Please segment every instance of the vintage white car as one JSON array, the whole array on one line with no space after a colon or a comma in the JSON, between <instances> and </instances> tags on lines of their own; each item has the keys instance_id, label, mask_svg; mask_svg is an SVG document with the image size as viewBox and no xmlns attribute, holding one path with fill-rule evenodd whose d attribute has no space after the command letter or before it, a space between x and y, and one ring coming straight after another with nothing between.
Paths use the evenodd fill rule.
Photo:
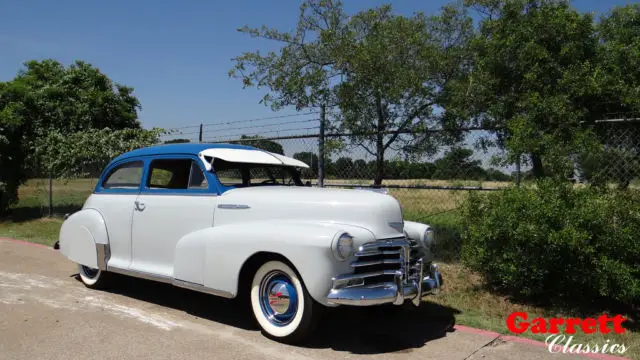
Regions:
<instances>
[{"instance_id":1,"label":"vintage white car","mask_svg":"<svg viewBox=\"0 0 640 360\"><path fill-rule=\"evenodd\" d=\"M304 163L292 158L246 146L222 144L171 144L138 149L118 156L104 170L94 190L81 210L66 217L59 234L59 250L78 266L80 279L89 288L103 288L112 272L165 282L181 287L233 299L246 293L256 320L266 335L283 342L299 341L310 333L317 319L319 307L379 305L389 303L400 305L407 300L418 306L424 295L434 293L440 288L441 278L436 265L431 262L430 249L434 234L428 225L403 220L400 203L390 195L370 190L329 189L306 186L300 181L299 168L309 167Z\"/></svg>"}]
</instances>

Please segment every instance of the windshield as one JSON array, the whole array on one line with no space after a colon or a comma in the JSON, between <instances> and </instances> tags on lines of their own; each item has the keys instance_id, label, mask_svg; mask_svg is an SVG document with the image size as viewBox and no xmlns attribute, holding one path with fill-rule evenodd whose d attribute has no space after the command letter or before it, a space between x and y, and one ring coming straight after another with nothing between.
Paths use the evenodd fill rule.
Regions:
<instances>
[{"instance_id":1,"label":"windshield","mask_svg":"<svg viewBox=\"0 0 640 360\"><path fill-rule=\"evenodd\" d=\"M303 185L300 179L299 173L294 167L277 165L259 164L228 162L220 159L216 159L213 164L212 172L215 173L219 181L223 186L232 187L262 186L269 185L300 186Z\"/></svg>"}]
</instances>

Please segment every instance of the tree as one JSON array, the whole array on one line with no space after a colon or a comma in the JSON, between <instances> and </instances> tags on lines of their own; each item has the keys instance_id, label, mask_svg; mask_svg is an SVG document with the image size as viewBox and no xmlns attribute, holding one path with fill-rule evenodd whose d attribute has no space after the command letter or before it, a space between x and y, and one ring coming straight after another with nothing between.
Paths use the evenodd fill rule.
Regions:
<instances>
[{"instance_id":1,"label":"tree","mask_svg":"<svg viewBox=\"0 0 640 360\"><path fill-rule=\"evenodd\" d=\"M318 155L314 153L310 152L301 152L293 154L293 158L301 161L309 165L310 169L302 169L302 177L307 178L311 178L317 176L318 166Z\"/></svg>"},{"instance_id":2,"label":"tree","mask_svg":"<svg viewBox=\"0 0 640 360\"><path fill-rule=\"evenodd\" d=\"M46 168L58 178L69 178L82 177L97 174L103 169L110 160L123 153L139 148L156 144L163 130L156 128L151 130L139 129L130 129L112 130L108 128L102 129L91 129L70 134L59 131L51 131L44 137L38 139L36 149L41 154L47 158Z\"/></svg>"},{"instance_id":3,"label":"tree","mask_svg":"<svg viewBox=\"0 0 640 360\"><path fill-rule=\"evenodd\" d=\"M433 175L433 178L438 179L444 179L448 180L453 179L480 179L484 178L486 174L484 170L481 166L481 161L471 159L473 152L471 149L459 148L453 148L447 152L439 159L434 162L435 168Z\"/></svg>"},{"instance_id":4,"label":"tree","mask_svg":"<svg viewBox=\"0 0 640 360\"><path fill-rule=\"evenodd\" d=\"M600 113L624 113L640 111L640 51L640 4L630 4L622 7L615 7L602 17L597 27L598 34L601 46L598 47L598 64L602 67L599 76L602 91L598 94L601 100L594 103L600 108Z\"/></svg>"},{"instance_id":5,"label":"tree","mask_svg":"<svg viewBox=\"0 0 640 360\"><path fill-rule=\"evenodd\" d=\"M0 84L0 163L3 169L0 179L0 212L5 211L9 205L17 201L17 187L25 180L27 172L35 173L47 163L41 152L36 151L38 140L44 138L49 132L59 132L66 135L85 130L108 128L112 129L141 128L136 115L140 105L131 88L113 82L104 74L87 63L78 61L67 67L54 60L28 61L13 80Z\"/></svg>"},{"instance_id":6,"label":"tree","mask_svg":"<svg viewBox=\"0 0 640 360\"><path fill-rule=\"evenodd\" d=\"M592 119L604 118L611 113L617 118L625 118L629 113L633 117L637 117L640 107L640 25L640 4L631 4L623 7L615 7L602 17L597 27L599 40L597 58L598 70L594 76L598 81L598 91L596 96L587 103L593 114ZM608 183L616 183L622 187L627 187L632 179L640 177L640 124L636 122L616 122L612 123L595 124L593 128L599 142L602 146L579 154L578 159L579 174L582 179L596 185L604 185Z\"/></svg>"},{"instance_id":7,"label":"tree","mask_svg":"<svg viewBox=\"0 0 640 360\"><path fill-rule=\"evenodd\" d=\"M473 0L466 2L484 16L480 23L479 33L473 42L475 55L472 74L469 79L470 88L458 94L466 102L465 106L474 110L475 122L497 134L501 146L506 147L512 160L521 154L529 154L533 173L537 178L546 175L565 176L573 171L568 156L594 145L588 131L580 125L580 121L588 121L599 116L592 110L600 92L597 65L595 59L598 41L595 35L593 20L591 14L581 14L572 8L567 0L524 0L502 1Z\"/></svg>"},{"instance_id":8,"label":"tree","mask_svg":"<svg viewBox=\"0 0 640 360\"><path fill-rule=\"evenodd\" d=\"M263 55L259 52L246 53L234 59L236 63L229 75L241 78L244 86L268 87L271 91L261 100L275 109L290 105L299 109L337 105L340 111L341 129L355 133L350 140L376 156L375 184L380 185L384 176L384 153L394 144L400 146L402 151L416 153L427 150L433 150L424 131L430 120L434 120L433 107L444 103L449 88L454 86L464 68L466 43L473 29L471 20L464 12L452 7L446 8L441 17L428 18L421 14L409 17L393 15L390 5L358 13L350 17L345 14L339 1L323 0L308 0L301 5L296 31L289 33L268 28L252 29L246 27L240 30L253 36L280 42L283 46L278 53L273 52Z\"/></svg>"},{"instance_id":9,"label":"tree","mask_svg":"<svg viewBox=\"0 0 640 360\"><path fill-rule=\"evenodd\" d=\"M278 143L271 140L264 139L259 136L254 136L242 135L240 139L231 143L255 147L260 149L279 154L284 155L284 151L282 145Z\"/></svg>"},{"instance_id":10,"label":"tree","mask_svg":"<svg viewBox=\"0 0 640 360\"><path fill-rule=\"evenodd\" d=\"M184 143L190 143L191 141L190 139L186 139L180 138L178 139L173 139L164 141L164 144Z\"/></svg>"},{"instance_id":11,"label":"tree","mask_svg":"<svg viewBox=\"0 0 640 360\"><path fill-rule=\"evenodd\" d=\"M338 31L346 18L339 0L307 0L300 5L299 17L295 32L283 32L263 25L260 29L245 26L237 30L251 36L277 42L283 46L278 54L271 52L264 55L259 52L246 52L234 59L235 65L229 72L229 77L241 78L244 88L254 86L258 88L267 87L271 90L260 101L274 110L293 105L297 110L308 109L320 109L320 119L321 127L327 126L327 113L335 104L334 93L335 79L342 74L335 67L335 59L329 57L327 43L322 39L327 35ZM324 164L327 160L324 140L319 140L319 182L322 187Z\"/></svg>"},{"instance_id":12,"label":"tree","mask_svg":"<svg viewBox=\"0 0 640 360\"><path fill-rule=\"evenodd\" d=\"M264 55L258 51L245 53L233 59L236 65L229 71L229 76L241 79L244 87L268 87L270 91L260 101L275 110L279 110L287 106L295 106L297 110L332 105L333 97L331 80L341 73L335 69L335 59L331 58L329 46L323 38L332 32L339 31L346 18L340 1L328 0L308 0L301 4L296 29L292 32L284 32L265 26L258 28L251 28L247 25L237 30L253 37L274 41L283 45L279 53L271 52Z\"/></svg>"},{"instance_id":13,"label":"tree","mask_svg":"<svg viewBox=\"0 0 640 360\"><path fill-rule=\"evenodd\" d=\"M335 35L334 55L338 58L346 78L338 87L338 98L343 117L342 128L354 134L350 139L376 158L374 185L381 185L384 176L385 152L389 149L398 150L405 154L417 155L436 152L435 143L431 133L425 131L431 127L447 128L442 122L445 118L450 121L457 120L453 114L445 111L441 114L433 113L436 107L446 108L450 88L457 87L467 70L467 44L473 33L472 21L463 9L450 6L444 8L441 15L429 18L420 13L410 17L394 15L389 5L355 14L348 22L343 32Z\"/></svg>"},{"instance_id":14,"label":"tree","mask_svg":"<svg viewBox=\"0 0 640 360\"><path fill-rule=\"evenodd\" d=\"M347 179L352 178L353 164L353 160L348 157L341 157L336 160L334 166L336 173L337 178Z\"/></svg>"}]
</instances>

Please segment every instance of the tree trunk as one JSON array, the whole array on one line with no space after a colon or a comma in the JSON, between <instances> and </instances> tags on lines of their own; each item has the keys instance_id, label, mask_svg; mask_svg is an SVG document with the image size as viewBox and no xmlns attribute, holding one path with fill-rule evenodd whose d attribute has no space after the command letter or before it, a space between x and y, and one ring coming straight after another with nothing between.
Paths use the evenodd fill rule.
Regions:
<instances>
[{"instance_id":1,"label":"tree trunk","mask_svg":"<svg viewBox=\"0 0 640 360\"><path fill-rule=\"evenodd\" d=\"M544 170L542 162L542 158L539 154L535 153L531 153L532 165L532 171L534 178L538 179L543 177L544 175Z\"/></svg>"},{"instance_id":2,"label":"tree trunk","mask_svg":"<svg viewBox=\"0 0 640 360\"><path fill-rule=\"evenodd\" d=\"M374 186L381 186L384 174L384 152L385 152L383 139L384 141L385 119L380 96L379 93L376 97L376 107L378 119L376 130L376 164L374 180Z\"/></svg>"}]
</instances>

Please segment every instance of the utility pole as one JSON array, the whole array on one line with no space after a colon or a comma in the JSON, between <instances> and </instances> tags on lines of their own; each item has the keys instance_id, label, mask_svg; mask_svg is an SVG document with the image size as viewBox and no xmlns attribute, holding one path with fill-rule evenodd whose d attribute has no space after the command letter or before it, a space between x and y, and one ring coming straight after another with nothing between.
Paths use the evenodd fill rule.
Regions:
<instances>
[{"instance_id":1,"label":"utility pole","mask_svg":"<svg viewBox=\"0 0 640 360\"><path fill-rule=\"evenodd\" d=\"M201 122L199 129L199 143L202 143L203 141L203 125Z\"/></svg>"},{"instance_id":2,"label":"utility pole","mask_svg":"<svg viewBox=\"0 0 640 360\"><path fill-rule=\"evenodd\" d=\"M318 187L324 187L324 180L325 174L324 170L325 148L325 135L324 137L326 118L326 109L324 104L322 104L320 110L320 124L319 131L318 144L319 148L318 161Z\"/></svg>"}]
</instances>

